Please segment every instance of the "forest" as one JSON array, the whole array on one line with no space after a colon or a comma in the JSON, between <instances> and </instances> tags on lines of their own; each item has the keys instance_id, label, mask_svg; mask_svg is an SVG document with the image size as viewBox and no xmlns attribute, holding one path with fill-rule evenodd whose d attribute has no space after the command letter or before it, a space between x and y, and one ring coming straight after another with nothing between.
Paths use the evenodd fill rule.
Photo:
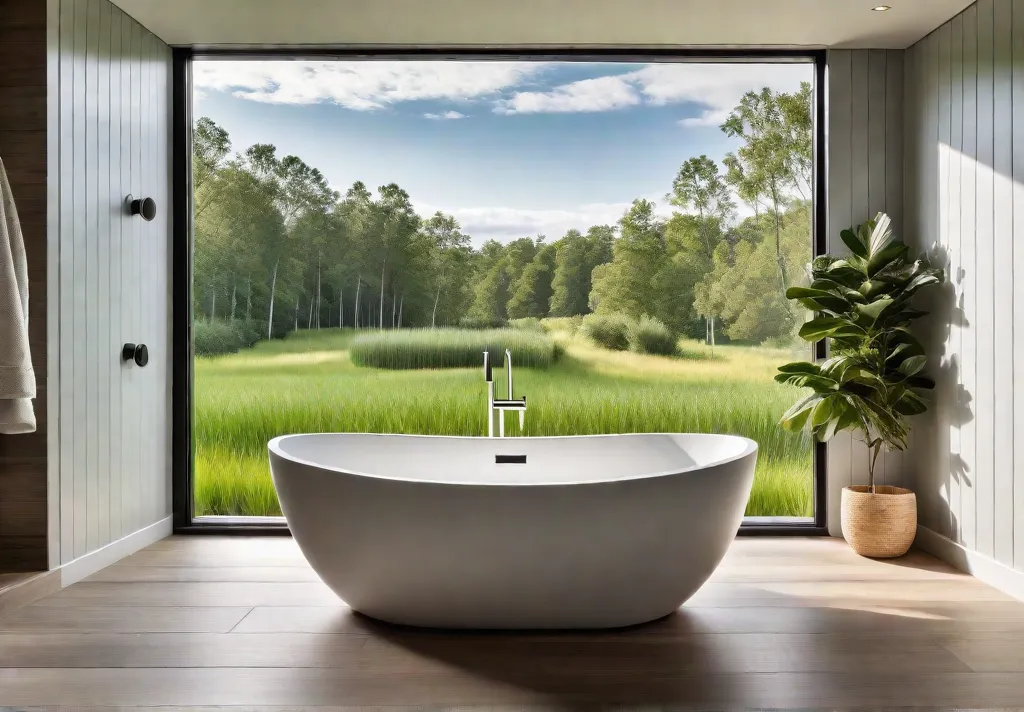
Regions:
<instances>
[{"instance_id":1,"label":"forest","mask_svg":"<svg viewBox=\"0 0 1024 712\"><path fill-rule=\"evenodd\" d=\"M684 161L664 196L672 214L666 218L652 201L636 199L615 225L582 225L559 236L524 236L504 244L490 239L477 247L455 217L446 214L418 215L409 194L394 182L373 190L357 181L341 195L317 168L298 156L279 156L274 145L258 144L236 151L227 132L206 116L193 127L194 311L197 332L207 325L244 325L258 338L278 338L298 329L493 326L524 317L565 317L593 313L654 317L681 336L756 344L789 344L798 324L783 291L803 279L812 244L812 89L807 82L794 94L765 89L748 92L719 128L737 144L720 165L703 154Z\"/></svg>"}]
</instances>

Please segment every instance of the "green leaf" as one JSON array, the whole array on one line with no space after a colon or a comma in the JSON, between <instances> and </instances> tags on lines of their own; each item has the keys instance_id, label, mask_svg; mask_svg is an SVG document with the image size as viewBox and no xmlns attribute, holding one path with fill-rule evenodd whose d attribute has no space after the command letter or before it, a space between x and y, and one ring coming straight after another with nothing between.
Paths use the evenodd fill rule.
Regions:
<instances>
[{"instance_id":1,"label":"green leaf","mask_svg":"<svg viewBox=\"0 0 1024 712\"><path fill-rule=\"evenodd\" d=\"M900 363L898 368L899 372L907 376L913 376L919 373L927 365L927 357L923 355L915 355L909 357Z\"/></svg>"},{"instance_id":2,"label":"green leaf","mask_svg":"<svg viewBox=\"0 0 1024 712\"><path fill-rule=\"evenodd\" d=\"M872 299L878 295L885 292L888 287L887 283L883 281L874 279L870 279L865 281L858 287L858 292L867 299Z\"/></svg>"},{"instance_id":3,"label":"green leaf","mask_svg":"<svg viewBox=\"0 0 1024 712\"><path fill-rule=\"evenodd\" d=\"M810 374L779 374L776 378L777 381L798 387L810 387L819 393L826 392L835 391L838 385L834 379Z\"/></svg>"},{"instance_id":4,"label":"green leaf","mask_svg":"<svg viewBox=\"0 0 1024 712\"><path fill-rule=\"evenodd\" d=\"M807 362L793 362L778 367L778 372L785 374L803 373L820 374L821 368L818 364Z\"/></svg>"},{"instance_id":5,"label":"green leaf","mask_svg":"<svg viewBox=\"0 0 1024 712\"><path fill-rule=\"evenodd\" d=\"M899 343L891 352L886 359L887 362L894 361L899 361L900 357L905 358L910 355L915 355L913 345L906 343Z\"/></svg>"},{"instance_id":6,"label":"green leaf","mask_svg":"<svg viewBox=\"0 0 1024 712\"><path fill-rule=\"evenodd\" d=\"M829 358L822 363L820 367L820 372L825 375L841 380L842 375L849 366L855 362L853 357L845 354L840 354Z\"/></svg>"},{"instance_id":7,"label":"green leaf","mask_svg":"<svg viewBox=\"0 0 1024 712\"><path fill-rule=\"evenodd\" d=\"M894 405L895 410L900 414L906 416L911 416L920 414L926 412L927 408L927 404L925 400L911 390L905 390Z\"/></svg>"},{"instance_id":8,"label":"green leaf","mask_svg":"<svg viewBox=\"0 0 1024 712\"><path fill-rule=\"evenodd\" d=\"M855 306L856 312L864 316L869 319L869 323L873 324L885 309L892 305L893 301L890 297L883 297L879 299L864 305L859 304Z\"/></svg>"},{"instance_id":9,"label":"green leaf","mask_svg":"<svg viewBox=\"0 0 1024 712\"><path fill-rule=\"evenodd\" d=\"M813 429L824 424L832 417L832 413L831 398L824 398L819 401L810 414L810 422Z\"/></svg>"},{"instance_id":10,"label":"green leaf","mask_svg":"<svg viewBox=\"0 0 1024 712\"><path fill-rule=\"evenodd\" d=\"M873 257L883 251L893 241L893 234L891 228L891 219L887 214L879 212L874 221L870 221L867 224L871 225L871 233L868 242L868 253Z\"/></svg>"},{"instance_id":11,"label":"green leaf","mask_svg":"<svg viewBox=\"0 0 1024 712\"><path fill-rule=\"evenodd\" d=\"M828 296L829 292L822 290L813 288L801 287L791 287L786 290L785 295L787 299L798 299L804 297Z\"/></svg>"},{"instance_id":12,"label":"green leaf","mask_svg":"<svg viewBox=\"0 0 1024 712\"><path fill-rule=\"evenodd\" d=\"M922 390L931 390L935 388L936 384L934 380L927 376L915 375L906 379L905 383L907 387Z\"/></svg>"},{"instance_id":13,"label":"green leaf","mask_svg":"<svg viewBox=\"0 0 1024 712\"><path fill-rule=\"evenodd\" d=\"M909 248L904 244L895 242L888 245L883 249L875 253L873 253L868 261L868 275L874 275L907 253Z\"/></svg>"},{"instance_id":14,"label":"green leaf","mask_svg":"<svg viewBox=\"0 0 1024 712\"><path fill-rule=\"evenodd\" d=\"M812 394L803 398L786 411L780 419L781 425L786 429L796 431L802 430L806 423L810 413L816 404L822 398L817 394Z\"/></svg>"},{"instance_id":15,"label":"green leaf","mask_svg":"<svg viewBox=\"0 0 1024 712\"><path fill-rule=\"evenodd\" d=\"M855 256L866 257L868 254L867 246L863 244L856 234L851 230L847 229L840 232L840 236L842 240Z\"/></svg>"},{"instance_id":16,"label":"green leaf","mask_svg":"<svg viewBox=\"0 0 1024 712\"><path fill-rule=\"evenodd\" d=\"M842 298L831 295L827 295L817 298L800 298L798 301L806 308L810 311L825 311L840 314L848 312L852 309L852 305Z\"/></svg>"},{"instance_id":17,"label":"green leaf","mask_svg":"<svg viewBox=\"0 0 1024 712\"><path fill-rule=\"evenodd\" d=\"M808 341L816 341L831 336L836 330L849 325L846 320L834 317L818 317L805 323L798 332L800 337Z\"/></svg>"}]
</instances>

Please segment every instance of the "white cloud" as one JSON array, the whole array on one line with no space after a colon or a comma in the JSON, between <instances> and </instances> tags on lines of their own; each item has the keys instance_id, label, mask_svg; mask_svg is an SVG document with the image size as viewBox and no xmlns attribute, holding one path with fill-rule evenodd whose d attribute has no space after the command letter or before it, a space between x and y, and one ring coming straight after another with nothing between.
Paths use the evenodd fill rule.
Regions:
<instances>
[{"instance_id":1,"label":"white cloud","mask_svg":"<svg viewBox=\"0 0 1024 712\"><path fill-rule=\"evenodd\" d=\"M198 90L229 91L236 97L265 103L298 104L334 103L349 109L364 111L378 109L398 102L414 100L466 100L483 98L517 85L540 70L543 64L534 62L388 61L316 61L203 61L194 63L194 85Z\"/></svg>"},{"instance_id":2,"label":"white cloud","mask_svg":"<svg viewBox=\"0 0 1024 712\"><path fill-rule=\"evenodd\" d=\"M542 90L517 90L549 65L537 62L439 61L209 61L194 64L194 86L200 95L214 91L227 91L240 98L267 103L294 104L332 103L362 112L412 100L489 101L497 114L605 112L641 105L693 104L699 113L680 119L679 124L686 127L719 126L746 92L768 86L777 91L794 91L812 76L813 66L806 63L651 63L629 72L581 80ZM423 115L434 120L463 118L459 111Z\"/></svg>"},{"instance_id":3,"label":"white cloud","mask_svg":"<svg viewBox=\"0 0 1024 712\"><path fill-rule=\"evenodd\" d=\"M667 63L649 65L630 74L630 80L636 83L648 102L657 105L692 103L702 107L697 116L682 119L679 124L689 127L721 125L746 91L759 90L766 86L776 91L794 92L799 88L801 81L812 81L813 65L805 63L781 64L720 63L714 64Z\"/></svg>"},{"instance_id":4,"label":"white cloud","mask_svg":"<svg viewBox=\"0 0 1024 712\"><path fill-rule=\"evenodd\" d=\"M720 126L746 92L769 86L774 90L791 92L798 89L801 81L811 81L813 69L811 64L693 63L661 63L647 65L632 72L584 80L558 86L548 91L517 92L509 99L496 102L495 112L508 114L612 111L640 104L659 105L690 103L700 107L700 114L679 120L680 125L688 127Z\"/></svg>"},{"instance_id":5,"label":"white cloud","mask_svg":"<svg viewBox=\"0 0 1024 712\"><path fill-rule=\"evenodd\" d=\"M678 124L685 127L718 127L727 120L731 112L731 107L728 109L705 109L698 116L685 118L678 121Z\"/></svg>"},{"instance_id":6,"label":"white cloud","mask_svg":"<svg viewBox=\"0 0 1024 712\"><path fill-rule=\"evenodd\" d=\"M494 110L498 113L508 114L598 112L618 109L639 104L642 98L630 83L619 76L606 76L582 80L559 86L549 91L516 92L511 98L498 102Z\"/></svg>"},{"instance_id":7,"label":"white cloud","mask_svg":"<svg viewBox=\"0 0 1024 712\"><path fill-rule=\"evenodd\" d=\"M504 243L523 237L534 237L542 233L551 242L561 237L570 227L584 232L593 225L615 225L630 206L630 202L616 203L596 203L584 204L565 209L538 209L503 207L447 207L416 204L417 212L421 215L430 215L439 210L458 218L464 232L472 237L474 245L478 246L487 240L494 239ZM658 205L658 213L667 217L670 213L669 206L660 201Z\"/></svg>"},{"instance_id":8,"label":"white cloud","mask_svg":"<svg viewBox=\"0 0 1024 712\"><path fill-rule=\"evenodd\" d=\"M439 113L424 113L423 117L432 120L458 120L466 117L466 115L457 111L450 110Z\"/></svg>"}]
</instances>

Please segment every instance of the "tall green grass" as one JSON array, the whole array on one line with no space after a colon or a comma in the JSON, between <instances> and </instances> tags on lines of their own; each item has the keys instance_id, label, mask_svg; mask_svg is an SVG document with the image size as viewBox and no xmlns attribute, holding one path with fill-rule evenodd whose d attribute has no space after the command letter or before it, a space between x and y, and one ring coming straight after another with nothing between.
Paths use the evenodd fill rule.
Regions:
<instances>
[{"instance_id":1,"label":"tall green grass","mask_svg":"<svg viewBox=\"0 0 1024 712\"><path fill-rule=\"evenodd\" d=\"M513 351L515 365L536 368L549 368L556 356L556 344L541 331L519 328L509 328L489 330L446 329L416 329L383 331L358 336L351 344L350 353L352 362L360 366L393 369L441 369L482 366L484 350L490 352L492 365L503 365L505 349Z\"/></svg>"},{"instance_id":2,"label":"tall green grass","mask_svg":"<svg viewBox=\"0 0 1024 712\"><path fill-rule=\"evenodd\" d=\"M283 341L258 344L255 348L230 356L197 360L195 372L196 513L272 515L280 513L269 475L266 441L280 434L309 432L381 432L450 435L483 435L486 431L485 391L478 360L470 368L426 371L381 369L354 366L346 349L357 340L349 330L294 335ZM696 357L691 360L606 351L578 338L568 341L566 355L545 369L522 368L516 372L516 394L529 397L524 435L559 435L632 432L704 432L741 434L756 440L760 447L756 479L746 514L754 516L810 516L812 512L812 444L805 436L778 429L776 420L794 399L797 390L772 382L775 367L792 358L784 351L738 347L717 347L715 360L699 358L704 346L686 344ZM516 419L507 426L518 436ZM517 367L522 363L518 352L514 349Z\"/></svg>"}]
</instances>

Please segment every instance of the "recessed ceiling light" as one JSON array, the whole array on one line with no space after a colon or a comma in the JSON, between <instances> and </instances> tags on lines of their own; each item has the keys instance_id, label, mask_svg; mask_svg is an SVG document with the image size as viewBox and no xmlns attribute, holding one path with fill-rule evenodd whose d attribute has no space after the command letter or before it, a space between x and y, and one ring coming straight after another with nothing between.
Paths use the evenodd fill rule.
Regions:
<instances>
[{"instance_id":1,"label":"recessed ceiling light","mask_svg":"<svg viewBox=\"0 0 1024 712\"><path fill-rule=\"evenodd\" d=\"M885 5L879 5L872 8L872 10L876 12L883 12L887 11L891 9L891 6Z\"/></svg>"}]
</instances>

